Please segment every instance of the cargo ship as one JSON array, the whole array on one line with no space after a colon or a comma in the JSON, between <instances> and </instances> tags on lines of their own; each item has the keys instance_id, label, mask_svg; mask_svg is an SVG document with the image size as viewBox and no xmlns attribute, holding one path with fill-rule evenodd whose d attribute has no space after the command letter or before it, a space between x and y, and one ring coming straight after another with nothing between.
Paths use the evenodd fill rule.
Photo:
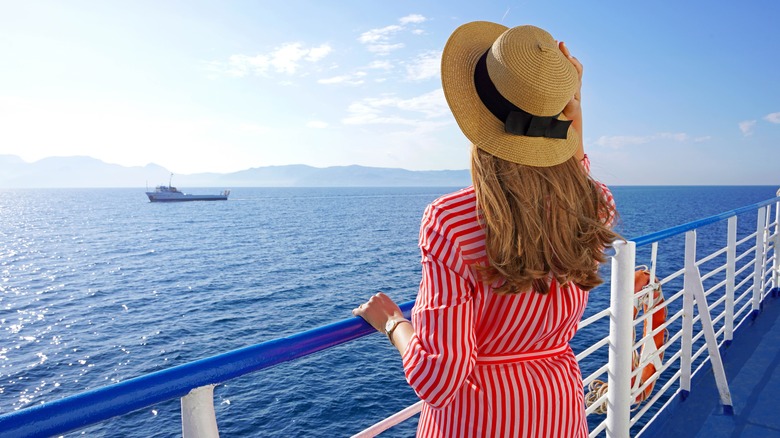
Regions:
<instances>
[{"instance_id":1,"label":"cargo ship","mask_svg":"<svg viewBox=\"0 0 780 438\"><path fill-rule=\"evenodd\" d=\"M225 190L219 194L210 195L204 194L190 194L182 192L171 184L173 174L171 174L171 178L168 185L160 185L155 188L154 191L147 191L146 194L150 202L173 202L196 201L223 201L228 199L231 190Z\"/></svg>"}]
</instances>

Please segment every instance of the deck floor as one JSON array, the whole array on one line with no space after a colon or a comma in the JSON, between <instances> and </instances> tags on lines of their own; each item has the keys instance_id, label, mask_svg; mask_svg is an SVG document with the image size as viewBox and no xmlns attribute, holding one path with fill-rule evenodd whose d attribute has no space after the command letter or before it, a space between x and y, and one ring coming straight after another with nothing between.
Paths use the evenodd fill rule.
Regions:
<instances>
[{"instance_id":1,"label":"deck floor","mask_svg":"<svg viewBox=\"0 0 780 438\"><path fill-rule=\"evenodd\" d=\"M747 321L736 331L733 343L721 353L731 393L734 415L724 415L711 369L696 378L688 399L676 404L661 423L652 425L642 437L687 437L716 438L729 437L754 438L780 437L780 298L766 298L763 310L754 321Z\"/></svg>"}]
</instances>

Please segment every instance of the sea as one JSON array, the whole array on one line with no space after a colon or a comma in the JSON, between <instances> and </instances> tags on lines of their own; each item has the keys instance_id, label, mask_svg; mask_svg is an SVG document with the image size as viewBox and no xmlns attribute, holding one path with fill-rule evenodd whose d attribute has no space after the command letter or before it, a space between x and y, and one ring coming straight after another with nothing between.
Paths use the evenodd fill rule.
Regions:
<instances>
[{"instance_id":1,"label":"sea","mask_svg":"<svg viewBox=\"0 0 780 438\"><path fill-rule=\"evenodd\" d=\"M425 207L436 198L457 188L232 188L230 200L221 202L149 203L142 189L0 189L0 415L210 356L300 332L352 317L351 310L379 290L401 303L415 299L420 278L419 225ZM214 402L220 431L223 437L347 437L417 401L404 379L400 357L381 334L374 334L338 347L220 384L215 389ZM624 237L632 238L774 197L777 186L626 186L612 188L620 214L617 229ZM179 400L171 400L64 435L94 437L173 437L181 435ZM608 282L590 292L588 315L609 306L609 288ZM382 436L414 436L415 418ZM593 333L578 333L573 342L576 351L593 342ZM744 233L756 228L754 212L738 221ZM710 242L702 233L699 245L724 246L726 241ZM219 189L192 189L193 193L216 193ZM647 257L648 248L641 248L637 263ZM669 251L679 252L679 243L671 243ZM581 364L584 372L595 364Z\"/></svg>"}]
</instances>

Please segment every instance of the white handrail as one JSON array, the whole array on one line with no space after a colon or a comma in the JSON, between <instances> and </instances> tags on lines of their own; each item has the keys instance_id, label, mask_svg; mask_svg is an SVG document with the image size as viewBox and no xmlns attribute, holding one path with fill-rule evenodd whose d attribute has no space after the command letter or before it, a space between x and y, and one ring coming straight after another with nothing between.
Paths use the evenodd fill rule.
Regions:
<instances>
[{"instance_id":1,"label":"white handrail","mask_svg":"<svg viewBox=\"0 0 780 438\"><path fill-rule=\"evenodd\" d=\"M351 438L371 438L400 423L415 415L421 411L424 403L422 400L410 406L358 433L352 436Z\"/></svg>"}]
</instances>

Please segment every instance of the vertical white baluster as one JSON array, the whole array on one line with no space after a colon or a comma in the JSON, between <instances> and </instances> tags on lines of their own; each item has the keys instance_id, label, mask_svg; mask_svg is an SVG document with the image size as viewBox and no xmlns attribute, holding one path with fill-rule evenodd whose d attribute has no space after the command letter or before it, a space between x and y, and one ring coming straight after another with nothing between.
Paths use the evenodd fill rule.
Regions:
<instances>
[{"instance_id":1,"label":"vertical white baluster","mask_svg":"<svg viewBox=\"0 0 780 438\"><path fill-rule=\"evenodd\" d=\"M780 293L780 202L775 204L775 220L774 239L773 252L774 256L773 269L773 288L776 295ZM780 190L776 193L780 196Z\"/></svg>"},{"instance_id":2,"label":"vertical white baluster","mask_svg":"<svg viewBox=\"0 0 780 438\"><path fill-rule=\"evenodd\" d=\"M606 433L609 438L629 437L631 396L630 391L632 360L633 309L635 254L635 242L615 241L614 248L616 253L612 259L609 346L608 383Z\"/></svg>"},{"instance_id":3,"label":"vertical white baluster","mask_svg":"<svg viewBox=\"0 0 780 438\"><path fill-rule=\"evenodd\" d=\"M651 246L651 256L650 279L651 282L655 282L657 279L656 275L657 261L658 246L658 242L653 242Z\"/></svg>"},{"instance_id":4,"label":"vertical white baluster","mask_svg":"<svg viewBox=\"0 0 780 438\"><path fill-rule=\"evenodd\" d=\"M692 257L688 257L689 252L687 250L689 246L695 248L696 242L696 235L692 233L686 235L686 252L684 286L685 294L694 298L697 306L702 332L705 338L713 373L725 415L733 415L733 407L727 378L720 354L713 324L699 269L696 265L695 250Z\"/></svg>"},{"instance_id":5,"label":"vertical white baluster","mask_svg":"<svg viewBox=\"0 0 780 438\"><path fill-rule=\"evenodd\" d=\"M772 268L767 268L767 262L770 256L770 247L773 241L771 237L772 234L770 225L772 222L771 215L772 211L771 204L766 207L766 214L764 222L764 239L762 265L762 296L767 290L767 284L772 281L772 276L768 280L766 274L768 269L770 274Z\"/></svg>"},{"instance_id":6,"label":"vertical white baluster","mask_svg":"<svg viewBox=\"0 0 780 438\"><path fill-rule=\"evenodd\" d=\"M724 331L724 340L729 344L733 338L734 312L734 308L736 257L737 223L737 215L728 218L727 251L726 288L725 314Z\"/></svg>"},{"instance_id":7,"label":"vertical white baluster","mask_svg":"<svg viewBox=\"0 0 780 438\"><path fill-rule=\"evenodd\" d=\"M182 430L182 434L183 438L219 438L219 434L215 414L213 403L213 385L209 385L193 389L187 396L181 398Z\"/></svg>"},{"instance_id":8,"label":"vertical white baluster","mask_svg":"<svg viewBox=\"0 0 780 438\"><path fill-rule=\"evenodd\" d=\"M752 313L754 319L760 311L761 300L762 296L764 255L764 230L766 226L765 222L766 216L766 207L762 207L758 210L757 221L757 228L755 246L755 257L753 281Z\"/></svg>"},{"instance_id":9,"label":"vertical white baluster","mask_svg":"<svg viewBox=\"0 0 780 438\"><path fill-rule=\"evenodd\" d=\"M693 314L693 293L691 289L684 284L683 293L682 337L681 344L680 373L681 371L680 384L681 393L683 400L687 397L690 391L691 384ZM685 233L685 257L684 278L690 278L695 267L696 257L696 231L692 230Z\"/></svg>"}]
</instances>

